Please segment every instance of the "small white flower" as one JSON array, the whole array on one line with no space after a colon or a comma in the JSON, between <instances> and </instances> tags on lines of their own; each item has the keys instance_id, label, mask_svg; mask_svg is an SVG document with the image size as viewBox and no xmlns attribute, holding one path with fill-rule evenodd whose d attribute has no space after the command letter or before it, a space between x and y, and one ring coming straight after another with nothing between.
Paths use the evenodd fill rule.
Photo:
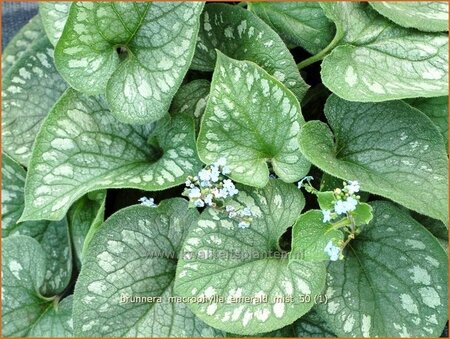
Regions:
<instances>
[{"instance_id":1,"label":"small white flower","mask_svg":"<svg viewBox=\"0 0 450 339\"><path fill-rule=\"evenodd\" d=\"M234 183L229 179L225 179L223 182L223 188L227 191L229 196L231 197L239 193L239 192L235 187Z\"/></svg>"},{"instance_id":2,"label":"small white flower","mask_svg":"<svg viewBox=\"0 0 450 339\"><path fill-rule=\"evenodd\" d=\"M222 174L226 175L231 173L231 169L227 166L224 166L222 169Z\"/></svg>"},{"instance_id":3,"label":"small white flower","mask_svg":"<svg viewBox=\"0 0 450 339\"><path fill-rule=\"evenodd\" d=\"M209 170L203 169L198 173L198 176L201 182L202 181L209 181L211 178L211 172Z\"/></svg>"},{"instance_id":4,"label":"small white flower","mask_svg":"<svg viewBox=\"0 0 450 339\"><path fill-rule=\"evenodd\" d=\"M233 206L229 205L228 204L225 208L226 212L230 212L235 211L235 208Z\"/></svg>"},{"instance_id":5,"label":"small white flower","mask_svg":"<svg viewBox=\"0 0 450 339\"><path fill-rule=\"evenodd\" d=\"M219 189L215 195L216 198L219 199L224 199L228 197L228 193L227 189L223 188L221 189Z\"/></svg>"},{"instance_id":6,"label":"small white flower","mask_svg":"<svg viewBox=\"0 0 450 339\"><path fill-rule=\"evenodd\" d=\"M299 190L301 188L304 186L304 182L307 181L309 184L310 182L311 181L315 179L311 176L305 176L304 178L299 181L297 185Z\"/></svg>"},{"instance_id":7,"label":"small white flower","mask_svg":"<svg viewBox=\"0 0 450 339\"><path fill-rule=\"evenodd\" d=\"M335 246L331 240L327 243L327 244L325 248L324 247L324 252L329 256L331 261L336 261L339 259L340 249L339 247Z\"/></svg>"},{"instance_id":8,"label":"small white flower","mask_svg":"<svg viewBox=\"0 0 450 339\"><path fill-rule=\"evenodd\" d=\"M220 171L218 167L216 166L214 166L211 168L210 179L212 182L215 182L219 181Z\"/></svg>"},{"instance_id":9,"label":"small white flower","mask_svg":"<svg viewBox=\"0 0 450 339\"><path fill-rule=\"evenodd\" d=\"M346 188L347 188L348 194L352 195L353 194L359 192L360 188L360 185L358 181L349 181L349 182Z\"/></svg>"},{"instance_id":10,"label":"small white flower","mask_svg":"<svg viewBox=\"0 0 450 339\"><path fill-rule=\"evenodd\" d=\"M332 217L331 219L331 210L322 210L323 218L323 222L325 223L331 221Z\"/></svg>"},{"instance_id":11,"label":"small white flower","mask_svg":"<svg viewBox=\"0 0 450 339\"><path fill-rule=\"evenodd\" d=\"M335 203L334 208L335 212L339 215L341 214L345 214L347 211L347 205L341 200L339 200Z\"/></svg>"},{"instance_id":12,"label":"small white flower","mask_svg":"<svg viewBox=\"0 0 450 339\"><path fill-rule=\"evenodd\" d=\"M358 203L358 201L352 197L348 197L346 201L344 203L346 210L346 212L353 211L355 210Z\"/></svg>"},{"instance_id":13,"label":"small white flower","mask_svg":"<svg viewBox=\"0 0 450 339\"><path fill-rule=\"evenodd\" d=\"M211 187L211 182L207 180L203 180L205 181L201 181L200 184L201 187Z\"/></svg>"},{"instance_id":14,"label":"small white flower","mask_svg":"<svg viewBox=\"0 0 450 339\"><path fill-rule=\"evenodd\" d=\"M250 223L245 221L241 221L240 223L239 221L238 227L242 229L248 228L250 225Z\"/></svg>"},{"instance_id":15,"label":"small white flower","mask_svg":"<svg viewBox=\"0 0 450 339\"><path fill-rule=\"evenodd\" d=\"M185 183L186 187L191 187L192 184L191 180L187 179Z\"/></svg>"},{"instance_id":16,"label":"small white flower","mask_svg":"<svg viewBox=\"0 0 450 339\"><path fill-rule=\"evenodd\" d=\"M214 163L218 166L222 167L226 165L226 158L222 157L220 158Z\"/></svg>"},{"instance_id":17,"label":"small white flower","mask_svg":"<svg viewBox=\"0 0 450 339\"><path fill-rule=\"evenodd\" d=\"M144 196L137 200L142 204L140 205L142 205L150 207L157 207L157 205L155 203L153 198L148 198Z\"/></svg>"},{"instance_id":18,"label":"small white flower","mask_svg":"<svg viewBox=\"0 0 450 339\"><path fill-rule=\"evenodd\" d=\"M208 194L204 199L205 204L211 206L212 204L213 196L212 194Z\"/></svg>"},{"instance_id":19,"label":"small white flower","mask_svg":"<svg viewBox=\"0 0 450 339\"><path fill-rule=\"evenodd\" d=\"M244 209L240 211L240 215L243 216L252 216L252 212L251 212L250 208L246 207Z\"/></svg>"},{"instance_id":20,"label":"small white flower","mask_svg":"<svg viewBox=\"0 0 450 339\"><path fill-rule=\"evenodd\" d=\"M199 199L195 201L194 202L194 206L199 207L204 207L205 205L204 201L200 199Z\"/></svg>"},{"instance_id":21,"label":"small white flower","mask_svg":"<svg viewBox=\"0 0 450 339\"><path fill-rule=\"evenodd\" d=\"M201 196L201 192L199 188L195 187L191 189L188 195L190 199L195 198L200 198Z\"/></svg>"},{"instance_id":22,"label":"small white flower","mask_svg":"<svg viewBox=\"0 0 450 339\"><path fill-rule=\"evenodd\" d=\"M230 211L228 214L229 218L233 219L233 218L237 217L238 213L237 215L237 212L234 211Z\"/></svg>"}]
</instances>

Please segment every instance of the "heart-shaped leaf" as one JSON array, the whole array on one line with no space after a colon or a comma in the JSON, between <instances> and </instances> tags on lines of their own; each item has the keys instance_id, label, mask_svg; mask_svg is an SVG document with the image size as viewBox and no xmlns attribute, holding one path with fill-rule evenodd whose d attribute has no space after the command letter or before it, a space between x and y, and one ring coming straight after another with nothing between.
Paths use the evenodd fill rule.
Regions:
<instances>
[{"instance_id":1,"label":"heart-shaped leaf","mask_svg":"<svg viewBox=\"0 0 450 339\"><path fill-rule=\"evenodd\" d=\"M174 296L172 289L177 259L183 240L191 224L196 222L198 215L195 209L188 209L188 203L182 199L177 198L161 202L157 208L142 206L133 206L119 211L103 224L93 238L84 261L82 269L76 285L74 297L74 327L76 336L147 337L210 337L221 334L214 330L195 317L184 304L168 299ZM143 298L139 304L136 298ZM153 297L153 301L146 300Z\"/></svg>"},{"instance_id":2,"label":"heart-shaped leaf","mask_svg":"<svg viewBox=\"0 0 450 339\"><path fill-rule=\"evenodd\" d=\"M218 52L217 63L211 86L211 92L201 126L197 142L199 155L202 161L208 164L212 163L222 157L226 158L231 172L230 176L233 180L253 186L262 187L266 185L269 179L269 172L267 161L271 162L274 172L282 179L287 182L294 182L306 175L310 166L299 150L298 135L301 126L304 122L299 103L293 94L283 85L257 65L251 62L234 60Z\"/></svg>"},{"instance_id":3,"label":"heart-shaped leaf","mask_svg":"<svg viewBox=\"0 0 450 339\"><path fill-rule=\"evenodd\" d=\"M68 17L70 8L72 3L70 2L56 2L39 2L39 13L42 19L42 23L46 33L49 39L53 46L55 46L59 40L61 36Z\"/></svg>"},{"instance_id":4,"label":"heart-shaped leaf","mask_svg":"<svg viewBox=\"0 0 450 339\"><path fill-rule=\"evenodd\" d=\"M41 36L44 32L40 16L36 15L25 25L21 28L19 32L11 39L7 46L3 49L2 54L2 71L4 75L9 69L23 54L37 38Z\"/></svg>"},{"instance_id":5,"label":"heart-shaped leaf","mask_svg":"<svg viewBox=\"0 0 450 339\"><path fill-rule=\"evenodd\" d=\"M318 53L330 43L334 36L335 30L333 23L325 16L318 2L248 2L248 9L256 14L275 30L283 39L286 43L295 46L301 46L312 54Z\"/></svg>"},{"instance_id":6,"label":"heart-shaped leaf","mask_svg":"<svg viewBox=\"0 0 450 339\"><path fill-rule=\"evenodd\" d=\"M76 2L72 4L64 30L55 50L55 62L61 74L74 89L90 94L101 94L106 92L107 100L112 113L120 120L127 123L147 123L158 120L167 113L170 103L187 71L194 52L199 23L199 17L204 4L200 2L120 2Z\"/></svg>"},{"instance_id":7,"label":"heart-shaped leaf","mask_svg":"<svg viewBox=\"0 0 450 339\"><path fill-rule=\"evenodd\" d=\"M416 98L407 100L406 102L417 109L418 109L430 118L440 131L444 138L445 144L448 150L448 95L443 97L427 98Z\"/></svg>"},{"instance_id":8,"label":"heart-shaped leaf","mask_svg":"<svg viewBox=\"0 0 450 339\"><path fill-rule=\"evenodd\" d=\"M281 252L279 241L283 233L294 224L304 206L304 199L300 191L293 185L284 183L280 180L271 180L265 188L259 189L241 187L236 202L250 209L254 217L250 227L243 229L238 227L238 223L228 217L226 213L210 208L203 212L198 222L189 233L183 247L184 258L178 262L175 292L183 297L212 298L204 303L192 301L189 305L192 311L201 319L213 327L224 330L232 328L234 332L240 335L250 335L272 331L292 323L308 311L313 305L315 296L322 292L325 270L324 263L292 262L288 267L288 257ZM312 299L299 300L306 295Z\"/></svg>"},{"instance_id":9,"label":"heart-shaped leaf","mask_svg":"<svg viewBox=\"0 0 450 339\"><path fill-rule=\"evenodd\" d=\"M300 76L292 56L282 40L267 24L252 13L244 9L226 4L207 4L202 14L201 23L197 45L191 68L202 71L213 71L216 63L216 49L228 56L235 59L252 61L260 66L291 90L301 100L309 87Z\"/></svg>"},{"instance_id":10,"label":"heart-shaped leaf","mask_svg":"<svg viewBox=\"0 0 450 339\"><path fill-rule=\"evenodd\" d=\"M53 298L44 298L39 292L46 274L46 256L42 248L36 240L27 236L17 235L2 240L2 335L6 337L10 336L17 337L25 336L62 337L72 337L71 304L71 298L66 298L58 305Z\"/></svg>"},{"instance_id":11,"label":"heart-shaped leaf","mask_svg":"<svg viewBox=\"0 0 450 339\"><path fill-rule=\"evenodd\" d=\"M40 243L45 253L47 263L46 267L45 278L40 290L43 295L49 296L62 292L68 284L71 277L72 269L72 257L68 227L66 219L57 222L41 221L36 221L18 222L20 216L24 208L24 189L26 172L21 166L5 154L3 154L2 159L2 237L7 237L19 235L24 235L32 237Z\"/></svg>"},{"instance_id":12,"label":"heart-shaped leaf","mask_svg":"<svg viewBox=\"0 0 450 339\"><path fill-rule=\"evenodd\" d=\"M370 5L377 11L397 24L406 27L416 28L423 31L429 31L433 32L440 31L448 31L448 3L446 2L431 1L413 2L392 2L380 1L378 2L370 2Z\"/></svg>"},{"instance_id":13,"label":"heart-shaped leaf","mask_svg":"<svg viewBox=\"0 0 450 339\"><path fill-rule=\"evenodd\" d=\"M328 268L327 289L327 303L318 305L316 308L321 316L338 336L349 337L401 336L406 337L435 337L441 334L447 320L447 256L434 237L421 225L409 216L407 212L388 202L373 202L372 206L374 210L374 219L348 246L345 260L331 263Z\"/></svg>"},{"instance_id":14,"label":"heart-shaped leaf","mask_svg":"<svg viewBox=\"0 0 450 339\"><path fill-rule=\"evenodd\" d=\"M194 134L194 125L192 119L182 116L162 120L156 125L129 125L121 123L112 116L108 110L105 101L100 97L88 97L69 89L53 108L37 136L25 188L25 209L20 220L35 220L39 219L58 220L62 218L72 203L88 192L108 188L136 188L146 190L161 190L179 185L185 181L186 177L197 172L201 166L196 156Z\"/></svg>"},{"instance_id":15,"label":"heart-shaped leaf","mask_svg":"<svg viewBox=\"0 0 450 339\"><path fill-rule=\"evenodd\" d=\"M304 155L315 165L331 175L347 180L358 178L362 190L387 197L417 212L445 221L447 220L448 197L446 188L448 184L447 166L447 157L443 140L438 130L424 114L401 101L381 103L355 103L346 101L331 95L326 104L325 113L329 124L333 131L333 134L325 123L312 121L305 124L300 132L300 146Z\"/></svg>"},{"instance_id":16,"label":"heart-shaped leaf","mask_svg":"<svg viewBox=\"0 0 450 339\"><path fill-rule=\"evenodd\" d=\"M377 13L367 4L352 2L321 3L327 16L336 23L337 35L335 40L339 45L323 60L321 73L323 82L330 90L346 100L364 102L374 102L405 98L442 96L448 94L448 37L446 33L427 33L400 27Z\"/></svg>"},{"instance_id":17,"label":"heart-shaped leaf","mask_svg":"<svg viewBox=\"0 0 450 339\"><path fill-rule=\"evenodd\" d=\"M31 152L32 146L43 119L54 104L68 86L58 73L53 63L53 49L44 32L25 30L22 35L32 37L33 41L20 40L29 46L15 61L3 76L2 107L2 124L3 150L21 164L27 167Z\"/></svg>"}]
</instances>

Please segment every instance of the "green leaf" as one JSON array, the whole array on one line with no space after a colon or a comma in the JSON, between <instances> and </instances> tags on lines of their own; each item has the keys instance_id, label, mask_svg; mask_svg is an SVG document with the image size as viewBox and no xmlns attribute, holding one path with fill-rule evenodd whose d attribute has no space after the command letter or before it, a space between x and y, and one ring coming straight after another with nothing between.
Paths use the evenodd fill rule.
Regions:
<instances>
[{"instance_id":1,"label":"green leaf","mask_svg":"<svg viewBox=\"0 0 450 339\"><path fill-rule=\"evenodd\" d=\"M448 31L448 2L428 1L424 1L422 2L370 2L370 5L377 11L384 16L395 22L395 23L404 27L408 27L416 28L423 31L437 32L440 31Z\"/></svg>"},{"instance_id":2,"label":"green leaf","mask_svg":"<svg viewBox=\"0 0 450 339\"><path fill-rule=\"evenodd\" d=\"M55 46L59 40L61 36L68 17L70 8L72 3L70 2L39 2L39 13L42 19L42 23L46 33L52 45Z\"/></svg>"},{"instance_id":3,"label":"green leaf","mask_svg":"<svg viewBox=\"0 0 450 339\"><path fill-rule=\"evenodd\" d=\"M144 206L133 206L119 211L106 221L94 236L85 258L81 272L76 285L74 297L74 327L76 336L134 337L198 337L202 336L211 337L219 333L196 318L183 303L170 302L168 298L174 296L172 291L178 254L185 236L189 228L198 219L198 212L194 209L188 209L188 203L179 197L161 202L157 208L151 208ZM161 297L160 302L124 302L127 297Z\"/></svg>"},{"instance_id":4,"label":"green leaf","mask_svg":"<svg viewBox=\"0 0 450 339\"><path fill-rule=\"evenodd\" d=\"M3 76L2 107L2 124L3 150L21 164L27 167L31 154L32 146L43 119L54 104L67 87L67 85L58 73L53 63L53 49L44 32L39 33L27 30L29 36L35 37L32 42L23 42L31 45L19 57Z\"/></svg>"},{"instance_id":5,"label":"green leaf","mask_svg":"<svg viewBox=\"0 0 450 339\"><path fill-rule=\"evenodd\" d=\"M294 329L296 337L313 337L311 338L337 337L332 331L327 323L323 321L323 320L313 308L312 310L292 324L292 326Z\"/></svg>"},{"instance_id":6,"label":"green leaf","mask_svg":"<svg viewBox=\"0 0 450 339\"><path fill-rule=\"evenodd\" d=\"M334 36L335 30L333 23L325 16L318 2L248 2L248 9L257 15L275 30L283 39L288 44L302 47L312 54L316 54L330 43Z\"/></svg>"},{"instance_id":7,"label":"green leaf","mask_svg":"<svg viewBox=\"0 0 450 339\"><path fill-rule=\"evenodd\" d=\"M47 262L45 280L41 288L42 295L53 295L62 292L67 285L71 277L72 267L72 260L68 230L66 219L58 222L38 221L18 222L20 216L24 208L24 188L26 172L21 166L5 154L2 157L2 237L8 237L14 235L24 235L32 237L41 244L45 254Z\"/></svg>"},{"instance_id":8,"label":"green leaf","mask_svg":"<svg viewBox=\"0 0 450 339\"><path fill-rule=\"evenodd\" d=\"M413 218L426 228L436 237L443 240L448 241L448 227L447 223L443 223L443 222L423 215L413 212L411 214Z\"/></svg>"},{"instance_id":9,"label":"green leaf","mask_svg":"<svg viewBox=\"0 0 450 339\"><path fill-rule=\"evenodd\" d=\"M13 233L15 228L20 227L17 223L23 210L23 204L24 202L23 193L26 175L26 170L6 154L2 153L2 197L1 195L2 203L2 237L6 237ZM40 223L35 223L35 227L30 227L30 231L38 229ZM35 234L30 234L28 235L32 236Z\"/></svg>"},{"instance_id":10,"label":"green leaf","mask_svg":"<svg viewBox=\"0 0 450 339\"><path fill-rule=\"evenodd\" d=\"M323 59L321 73L323 82L330 90L346 100L364 102L376 102L397 99L417 97L431 97L448 95L448 36L444 33L431 34L400 27L378 14L367 4L351 2L321 3L327 16L334 21L337 27L337 37L342 36L336 48Z\"/></svg>"},{"instance_id":11,"label":"green leaf","mask_svg":"<svg viewBox=\"0 0 450 339\"><path fill-rule=\"evenodd\" d=\"M198 130L200 126L200 122L204 112L209 94L210 90L210 81L203 79L198 79L181 86L174 98L171 105L170 112L173 116L180 114L184 114L193 118L196 125L196 130Z\"/></svg>"},{"instance_id":12,"label":"green leaf","mask_svg":"<svg viewBox=\"0 0 450 339\"><path fill-rule=\"evenodd\" d=\"M334 193L331 191L326 191L324 192L317 192L317 198L320 209L325 210L330 210L334 209L334 203L336 199Z\"/></svg>"},{"instance_id":13,"label":"green leaf","mask_svg":"<svg viewBox=\"0 0 450 339\"><path fill-rule=\"evenodd\" d=\"M2 71L4 75L14 63L26 52L29 47L37 38L41 36L44 32L39 15L36 15L25 25L20 29L18 33L11 39L7 46L3 49L2 54Z\"/></svg>"},{"instance_id":14,"label":"green leaf","mask_svg":"<svg viewBox=\"0 0 450 339\"><path fill-rule=\"evenodd\" d=\"M43 312L38 321L31 328L27 336L34 337L45 337L49 338L62 337L73 337L72 301L72 295L62 300L57 306L51 305Z\"/></svg>"},{"instance_id":15,"label":"green leaf","mask_svg":"<svg viewBox=\"0 0 450 339\"><path fill-rule=\"evenodd\" d=\"M216 60L216 49L234 59L251 61L259 65L285 85L301 100L309 87L300 76L292 56L282 40L265 22L247 10L226 4L207 4L202 14L200 30L195 54L191 65L192 69L203 71L214 71Z\"/></svg>"},{"instance_id":16,"label":"green leaf","mask_svg":"<svg viewBox=\"0 0 450 339\"><path fill-rule=\"evenodd\" d=\"M158 124L136 125L127 125L116 120L107 109L105 101L100 97L87 97L70 89L60 99L49 114L37 137L25 187L25 208L21 220L35 220L39 219L58 220L64 216L71 204L90 191L109 188L136 188L146 190L161 190L182 184L188 175L193 175L202 167L196 156L193 124L192 119L182 116L161 120Z\"/></svg>"},{"instance_id":17,"label":"green leaf","mask_svg":"<svg viewBox=\"0 0 450 339\"><path fill-rule=\"evenodd\" d=\"M104 222L104 218L106 195L106 191L99 191L97 192L93 192L82 197L72 205L68 212L68 219L76 262L79 268L81 266L83 249L87 244L87 236L89 232L95 232L98 227ZM91 198L92 193L97 193L92 197Z\"/></svg>"},{"instance_id":18,"label":"green leaf","mask_svg":"<svg viewBox=\"0 0 450 339\"><path fill-rule=\"evenodd\" d=\"M329 241L333 241L334 244L339 244L339 241L344 241L344 234L339 230L333 229L333 226L329 223L323 223L323 212L316 210L309 210L309 211L301 215L293 227L292 234L292 250L290 254L290 264L299 260L304 260L309 262L316 261L329 261L330 257L324 250Z\"/></svg>"},{"instance_id":19,"label":"green leaf","mask_svg":"<svg viewBox=\"0 0 450 339\"><path fill-rule=\"evenodd\" d=\"M62 301L60 310L52 298L43 298L38 291L43 284L46 273L46 257L42 248L36 240L27 236L17 235L2 240L2 335L16 337L29 335L33 337L39 335L47 337L60 336L71 336L70 301Z\"/></svg>"},{"instance_id":20,"label":"green leaf","mask_svg":"<svg viewBox=\"0 0 450 339\"><path fill-rule=\"evenodd\" d=\"M442 96L444 97L426 98L416 98L408 100L406 102L417 109L418 109L429 117L438 128L443 136L447 148L448 150L448 96Z\"/></svg>"},{"instance_id":21,"label":"green leaf","mask_svg":"<svg viewBox=\"0 0 450 339\"><path fill-rule=\"evenodd\" d=\"M317 305L316 309L337 335L344 337L373 337L377 336L436 337L441 334L447 320L447 256L434 237L421 225L409 216L407 212L388 202L373 202L374 219L355 240L349 244L345 260L331 263L328 267L327 289L326 293L328 301L324 304Z\"/></svg>"},{"instance_id":22,"label":"green leaf","mask_svg":"<svg viewBox=\"0 0 450 339\"><path fill-rule=\"evenodd\" d=\"M55 62L61 74L73 88L88 94L101 94L106 92L107 101L112 113L122 122L131 123L147 123L158 120L167 114L170 103L187 71L194 52L200 13L203 7L202 2L139 2L135 3L93 2L74 2L71 7L68 19L61 37L56 46L55 53Z\"/></svg>"},{"instance_id":23,"label":"green leaf","mask_svg":"<svg viewBox=\"0 0 450 339\"><path fill-rule=\"evenodd\" d=\"M345 101L335 96L331 96L326 103L325 114L333 132L322 122L312 121L305 124L300 133L300 147L306 158L327 173L346 180L359 180L362 190L389 198L417 212L445 221L447 220L448 197L447 192L448 179L447 170L447 157L442 137L437 129L426 116L401 101L381 103L354 103Z\"/></svg>"},{"instance_id":24,"label":"green leaf","mask_svg":"<svg viewBox=\"0 0 450 339\"><path fill-rule=\"evenodd\" d=\"M267 161L271 162L274 172L282 179L287 182L294 182L307 174L310 166L300 152L297 138L300 128L304 121L301 112L300 106L294 95L279 82L258 66L251 62L234 60L218 52L217 63L211 86L211 92L203 119L197 142L199 155L202 161L209 164L224 156L227 160L227 164L231 170L230 178L239 182L258 187L264 187L269 179L269 171Z\"/></svg>"},{"instance_id":25,"label":"green leaf","mask_svg":"<svg viewBox=\"0 0 450 339\"><path fill-rule=\"evenodd\" d=\"M373 211L370 205L366 203L359 203L356 207L354 211L351 213L354 221L355 226L365 225L369 224L373 218Z\"/></svg>"},{"instance_id":26,"label":"green leaf","mask_svg":"<svg viewBox=\"0 0 450 339\"><path fill-rule=\"evenodd\" d=\"M298 297L309 295L313 301L314 296L322 292L325 269L324 263L293 262L288 266L287 253L280 252L279 239L288 228L294 224L304 206L304 197L294 185L284 183L280 180L271 180L264 189L241 187L236 202L251 209L254 217L250 227L245 229L239 228L236 221L229 219L226 213L210 208L203 212L197 224L190 230L183 247L184 258L178 262L175 289L176 293L183 297L197 297L216 298L207 303L189 303L191 310L201 319L211 326L223 330L231 330L240 335L250 335L272 331L292 323L304 314L312 307L314 302L299 302ZM253 303L233 298L241 297L267 298L267 302ZM289 296L293 298L292 302L275 298Z\"/></svg>"}]
</instances>

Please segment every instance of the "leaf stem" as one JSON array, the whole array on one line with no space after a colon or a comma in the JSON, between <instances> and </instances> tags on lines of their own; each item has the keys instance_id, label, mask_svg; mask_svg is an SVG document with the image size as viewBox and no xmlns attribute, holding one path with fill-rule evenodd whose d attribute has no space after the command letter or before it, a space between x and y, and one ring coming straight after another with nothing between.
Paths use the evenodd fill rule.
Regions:
<instances>
[{"instance_id":1,"label":"leaf stem","mask_svg":"<svg viewBox=\"0 0 450 339\"><path fill-rule=\"evenodd\" d=\"M344 218L337 222L332 224L332 228L333 230L338 229L342 227L350 225L351 223L347 217Z\"/></svg>"},{"instance_id":2,"label":"leaf stem","mask_svg":"<svg viewBox=\"0 0 450 339\"><path fill-rule=\"evenodd\" d=\"M341 39L342 35L337 33L336 34L332 41L322 50L318 53L308 58L297 64L298 69L300 70L314 63L323 59L338 43Z\"/></svg>"},{"instance_id":3,"label":"leaf stem","mask_svg":"<svg viewBox=\"0 0 450 339\"><path fill-rule=\"evenodd\" d=\"M352 232L347 238L344 243L343 243L341 247L342 249L342 250L347 246L349 242L355 238L355 234Z\"/></svg>"}]
</instances>

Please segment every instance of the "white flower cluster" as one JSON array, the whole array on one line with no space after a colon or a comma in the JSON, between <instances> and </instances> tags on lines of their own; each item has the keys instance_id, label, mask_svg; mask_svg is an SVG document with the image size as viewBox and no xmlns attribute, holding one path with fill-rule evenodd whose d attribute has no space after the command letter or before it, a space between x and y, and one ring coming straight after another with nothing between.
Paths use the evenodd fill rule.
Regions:
<instances>
[{"instance_id":1,"label":"white flower cluster","mask_svg":"<svg viewBox=\"0 0 450 339\"><path fill-rule=\"evenodd\" d=\"M322 210L323 216L323 223L328 222L340 215L346 214L355 210L358 204L359 200L359 196L355 195L355 193L359 192L360 186L357 181L349 181L348 183L344 181L344 185L343 189L336 188L334 191L335 199L336 197L333 210Z\"/></svg>"},{"instance_id":2,"label":"white flower cluster","mask_svg":"<svg viewBox=\"0 0 450 339\"><path fill-rule=\"evenodd\" d=\"M324 247L324 252L329 256L331 261L336 261L339 259L341 251L341 248L333 244L332 240L330 240L327 244L325 248Z\"/></svg>"},{"instance_id":3,"label":"white flower cluster","mask_svg":"<svg viewBox=\"0 0 450 339\"><path fill-rule=\"evenodd\" d=\"M142 204L140 205L142 205L150 207L157 207L157 205L155 203L153 198L148 198L144 196L137 200Z\"/></svg>"},{"instance_id":4,"label":"white flower cluster","mask_svg":"<svg viewBox=\"0 0 450 339\"><path fill-rule=\"evenodd\" d=\"M185 183L186 187L183 193L183 195L188 197L193 206L198 207L210 206L215 207L219 201L222 201L228 197L232 197L239 193L231 179L226 179L225 176L230 173L230 169L226 165L226 160L222 158L214 163L202 169L196 176L192 177L193 176L188 177Z\"/></svg>"},{"instance_id":5,"label":"white flower cluster","mask_svg":"<svg viewBox=\"0 0 450 339\"><path fill-rule=\"evenodd\" d=\"M246 207L242 208L235 208L234 206L228 205L224 208L228 214L229 218L239 220L239 222L238 227L243 229L248 228L253 220L252 215L253 217L253 215L250 208Z\"/></svg>"},{"instance_id":6,"label":"white flower cluster","mask_svg":"<svg viewBox=\"0 0 450 339\"><path fill-rule=\"evenodd\" d=\"M226 159L220 157L220 159L204 168L194 177L188 177L185 183L186 187L182 195L188 197L192 207L202 207L209 206L223 211L227 214L229 218L238 221L238 227L243 229L248 228L253 220L250 208L243 206L225 205L225 200L234 197L240 192L235 186L232 180L225 177L231 172L226 163Z\"/></svg>"}]
</instances>

